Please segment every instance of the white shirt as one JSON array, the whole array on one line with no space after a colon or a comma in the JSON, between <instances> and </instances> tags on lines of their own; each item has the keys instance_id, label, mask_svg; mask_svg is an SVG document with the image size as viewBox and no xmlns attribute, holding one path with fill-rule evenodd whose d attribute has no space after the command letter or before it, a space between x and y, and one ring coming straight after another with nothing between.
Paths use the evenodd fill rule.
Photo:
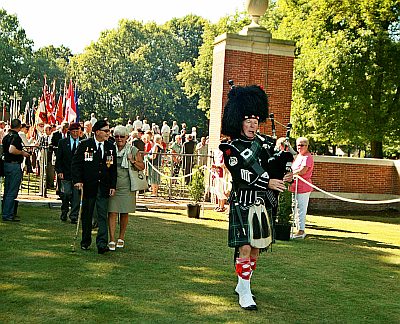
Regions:
<instances>
[{"instance_id":1,"label":"white shirt","mask_svg":"<svg viewBox=\"0 0 400 324\"><path fill-rule=\"evenodd\" d=\"M150 125L146 123L143 123L142 128L142 129L145 133L147 130L150 130Z\"/></svg>"},{"instance_id":2,"label":"white shirt","mask_svg":"<svg viewBox=\"0 0 400 324\"><path fill-rule=\"evenodd\" d=\"M142 121L140 120L136 120L133 122L133 126L134 130L137 130L142 128Z\"/></svg>"},{"instance_id":3,"label":"white shirt","mask_svg":"<svg viewBox=\"0 0 400 324\"><path fill-rule=\"evenodd\" d=\"M90 121L92 125L93 127L94 125L97 121L97 118L93 117L90 119Z\"/></svg>"},{"instance_id":4,"label":"white shirt","mask_svg":"<svg viewBox=\"0 0 400 324\"><path fill-rule=\"evenodd\" d=\"M173 125L172 128L172 134L179 134L179 126L177 125Z\"/></svg>"},{"instance_id":5,"label":"white shirt","mask_svg":"<svg viewBox=\"0 0 400 324\"><path fill-rule=\"evenodd\" d=\"M164 124L161 129L161 133L164 134L169 134L170 132L170 127L166 124Z\"/></svg>"}]
</instances>

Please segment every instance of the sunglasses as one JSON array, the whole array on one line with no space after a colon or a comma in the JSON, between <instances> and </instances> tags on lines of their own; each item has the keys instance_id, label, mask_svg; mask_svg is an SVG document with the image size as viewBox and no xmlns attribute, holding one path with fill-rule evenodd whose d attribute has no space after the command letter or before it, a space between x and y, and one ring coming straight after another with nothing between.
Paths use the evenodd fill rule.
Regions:
<instances>
[{"instance_id":1,"label":"sunglasses","mask_svg":"<svg viewBox=\"0 0 400 324\"><path fill-rule=\"evenodd\" d=\"M304 146L308 146L305 144L297 144L297 146L303 147Z\"/></svg>"},{"instance_id":2,"label":"sunglasses","mask_svg":"<svg viewBox=\"0 0 400 324\"><path fill-rule=\"evenodd\" d=\"M109 133L110 131L110 129L100 129L100 131L105 131L103 132Z\"/></svg>"},{"instance_id":3,"label":"sunglasses","mask_svg":"<svg viewBox=\"0 0 400 324\"><path fill-rule=\"evenodd\" d=\"M118 135L114 135L114 138L117 139L122 138L120 139L126 138L126 136Z\"/></svg>"}]
</instances>

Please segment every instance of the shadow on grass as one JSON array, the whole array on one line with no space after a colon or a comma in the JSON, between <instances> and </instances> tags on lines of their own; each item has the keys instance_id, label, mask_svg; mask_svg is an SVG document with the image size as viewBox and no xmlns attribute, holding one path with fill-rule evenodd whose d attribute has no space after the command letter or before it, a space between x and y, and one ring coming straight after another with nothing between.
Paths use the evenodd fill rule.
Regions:
<instances>
[{"instance_id":1,"label":"shadow on grass","mask_svg":"<svg viewBox=\"0 0 400 324\"><path fill-rule=\"evenodd\" d=\"M346 230L329 227L324 226L312 225L308 225L307 223L306 227L307 229L311 229L316 230L336 232L345 233L362 234L367 234L369 233L362 232L358 232Z\"/></svg>"},{"instance_id":2,"label":"shadow on grass","mask_svg":"<svg viewBox=\"0 0 400 324\"><path fill-rule=\"evenodd\" d=\"M392 246L387 247L388 251L366 250L362 239L316 236L302 241L277 243L274 247L274 252L262 255L253 279L260 311L253 313L245 312L239 309L233 290L236 282L232 261L232 250L226 246L226 229L216 228L222 223L200 220L175 219L181 213L143 213L130 217L126 239L126 248L104 255L98 255L93 245L90 251L69 252L76 226L58 222L58 212L43 208L21 209L22 224L0 224L0 233L2 262L0 266L2 302L0 306L0 320L4 322L146 322L169 322L186 323L190 322L287 323L315 322L325 318L334 318L336 322L362 322L366 320L396 322L400 315L398 307L394 307L393 300L400 300L400 291L392 288L399 276L397 267L388 267L383 258L388 255ZM373 297L366 306L365 296L371 296L373 291ZM367 247L377 247L379 242L371 243ZM303 312L299 318L299 308Z\"/></svg>"},{"instance_id":3,"label":"shadow on grass","mask_svg":"<svg viewBox=\"0 0 400 324\"><path fill-rule=\"evenodd\" d=\"M391 224L400 224L400 212L392 210L391 211L379 212L370 211L354 212L341 211L335 212L330 211L328 212L311 212L312 215L316 216L325 217L342 218L346 219L357 220L377 222Z\"/></svg>"},{"instance_id":4,"label":"shadow on grass","mask_svg":"<svg viewBox=\"0 0 400 324\"><path fill-rule=\"evenodd\" d=\"M342 237L323 235L318 235L312 234L314 235L308 235L307 238L308 240L312 239L316 239L322 241L334 242L343 244L344 245L348 245L354 247L367 247L378 248L389 249L400 250L400 246L395 245L391 244L386 244L382 242L373 240L356 238L350 237Z\"/></svg>"}]
</instances>

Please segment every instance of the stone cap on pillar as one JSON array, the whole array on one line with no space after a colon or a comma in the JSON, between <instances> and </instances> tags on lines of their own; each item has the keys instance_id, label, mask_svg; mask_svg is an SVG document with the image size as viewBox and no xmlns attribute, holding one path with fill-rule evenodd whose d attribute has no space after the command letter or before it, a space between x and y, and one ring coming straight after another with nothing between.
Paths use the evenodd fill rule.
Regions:
<instances>
[{"instance_id":1,"label":"stone cap on pillar","mask_svg":"<svg viewBox=\"0 0 400 324\"><path fill-rule=\"evenodd\" d=\"M294 41L288 40L274 39L269 31L263 27L254 27L246 26L242 31L237 34L233 33L225 33L216 37L214 41L214 51L218 51L218 47L223 46L224 50L233 50L264 54L280 55L285 56L294 57L295 43Z\"/></svg>"}]
</instances>

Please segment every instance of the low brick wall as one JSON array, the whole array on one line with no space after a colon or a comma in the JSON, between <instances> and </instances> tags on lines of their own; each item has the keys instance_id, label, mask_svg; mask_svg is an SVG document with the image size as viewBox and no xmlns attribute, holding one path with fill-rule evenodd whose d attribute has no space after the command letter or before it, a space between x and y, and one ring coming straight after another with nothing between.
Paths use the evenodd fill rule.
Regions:
<instances>
[{"instance_id":1,"label":"low brick wall","mask_svg":"<svg viewBox=\"0 0 400 324\"><path fill-rule=\"evenodd\" d=\"M400 161L375 159L367 159L340 157L318 156L314 156L315 165L312 180L313 184L322 189L328 192L345 198L361 200L388 200L400 198ZM350 203L335 199L317 191L315 191L311 194L309 208L310 211L322 210L331 211L338 210L361 211L366 210L371 211L396 210L400 211L400 203L384 204L374 205L366 204Z\"/></svg>"}]
</instances>

